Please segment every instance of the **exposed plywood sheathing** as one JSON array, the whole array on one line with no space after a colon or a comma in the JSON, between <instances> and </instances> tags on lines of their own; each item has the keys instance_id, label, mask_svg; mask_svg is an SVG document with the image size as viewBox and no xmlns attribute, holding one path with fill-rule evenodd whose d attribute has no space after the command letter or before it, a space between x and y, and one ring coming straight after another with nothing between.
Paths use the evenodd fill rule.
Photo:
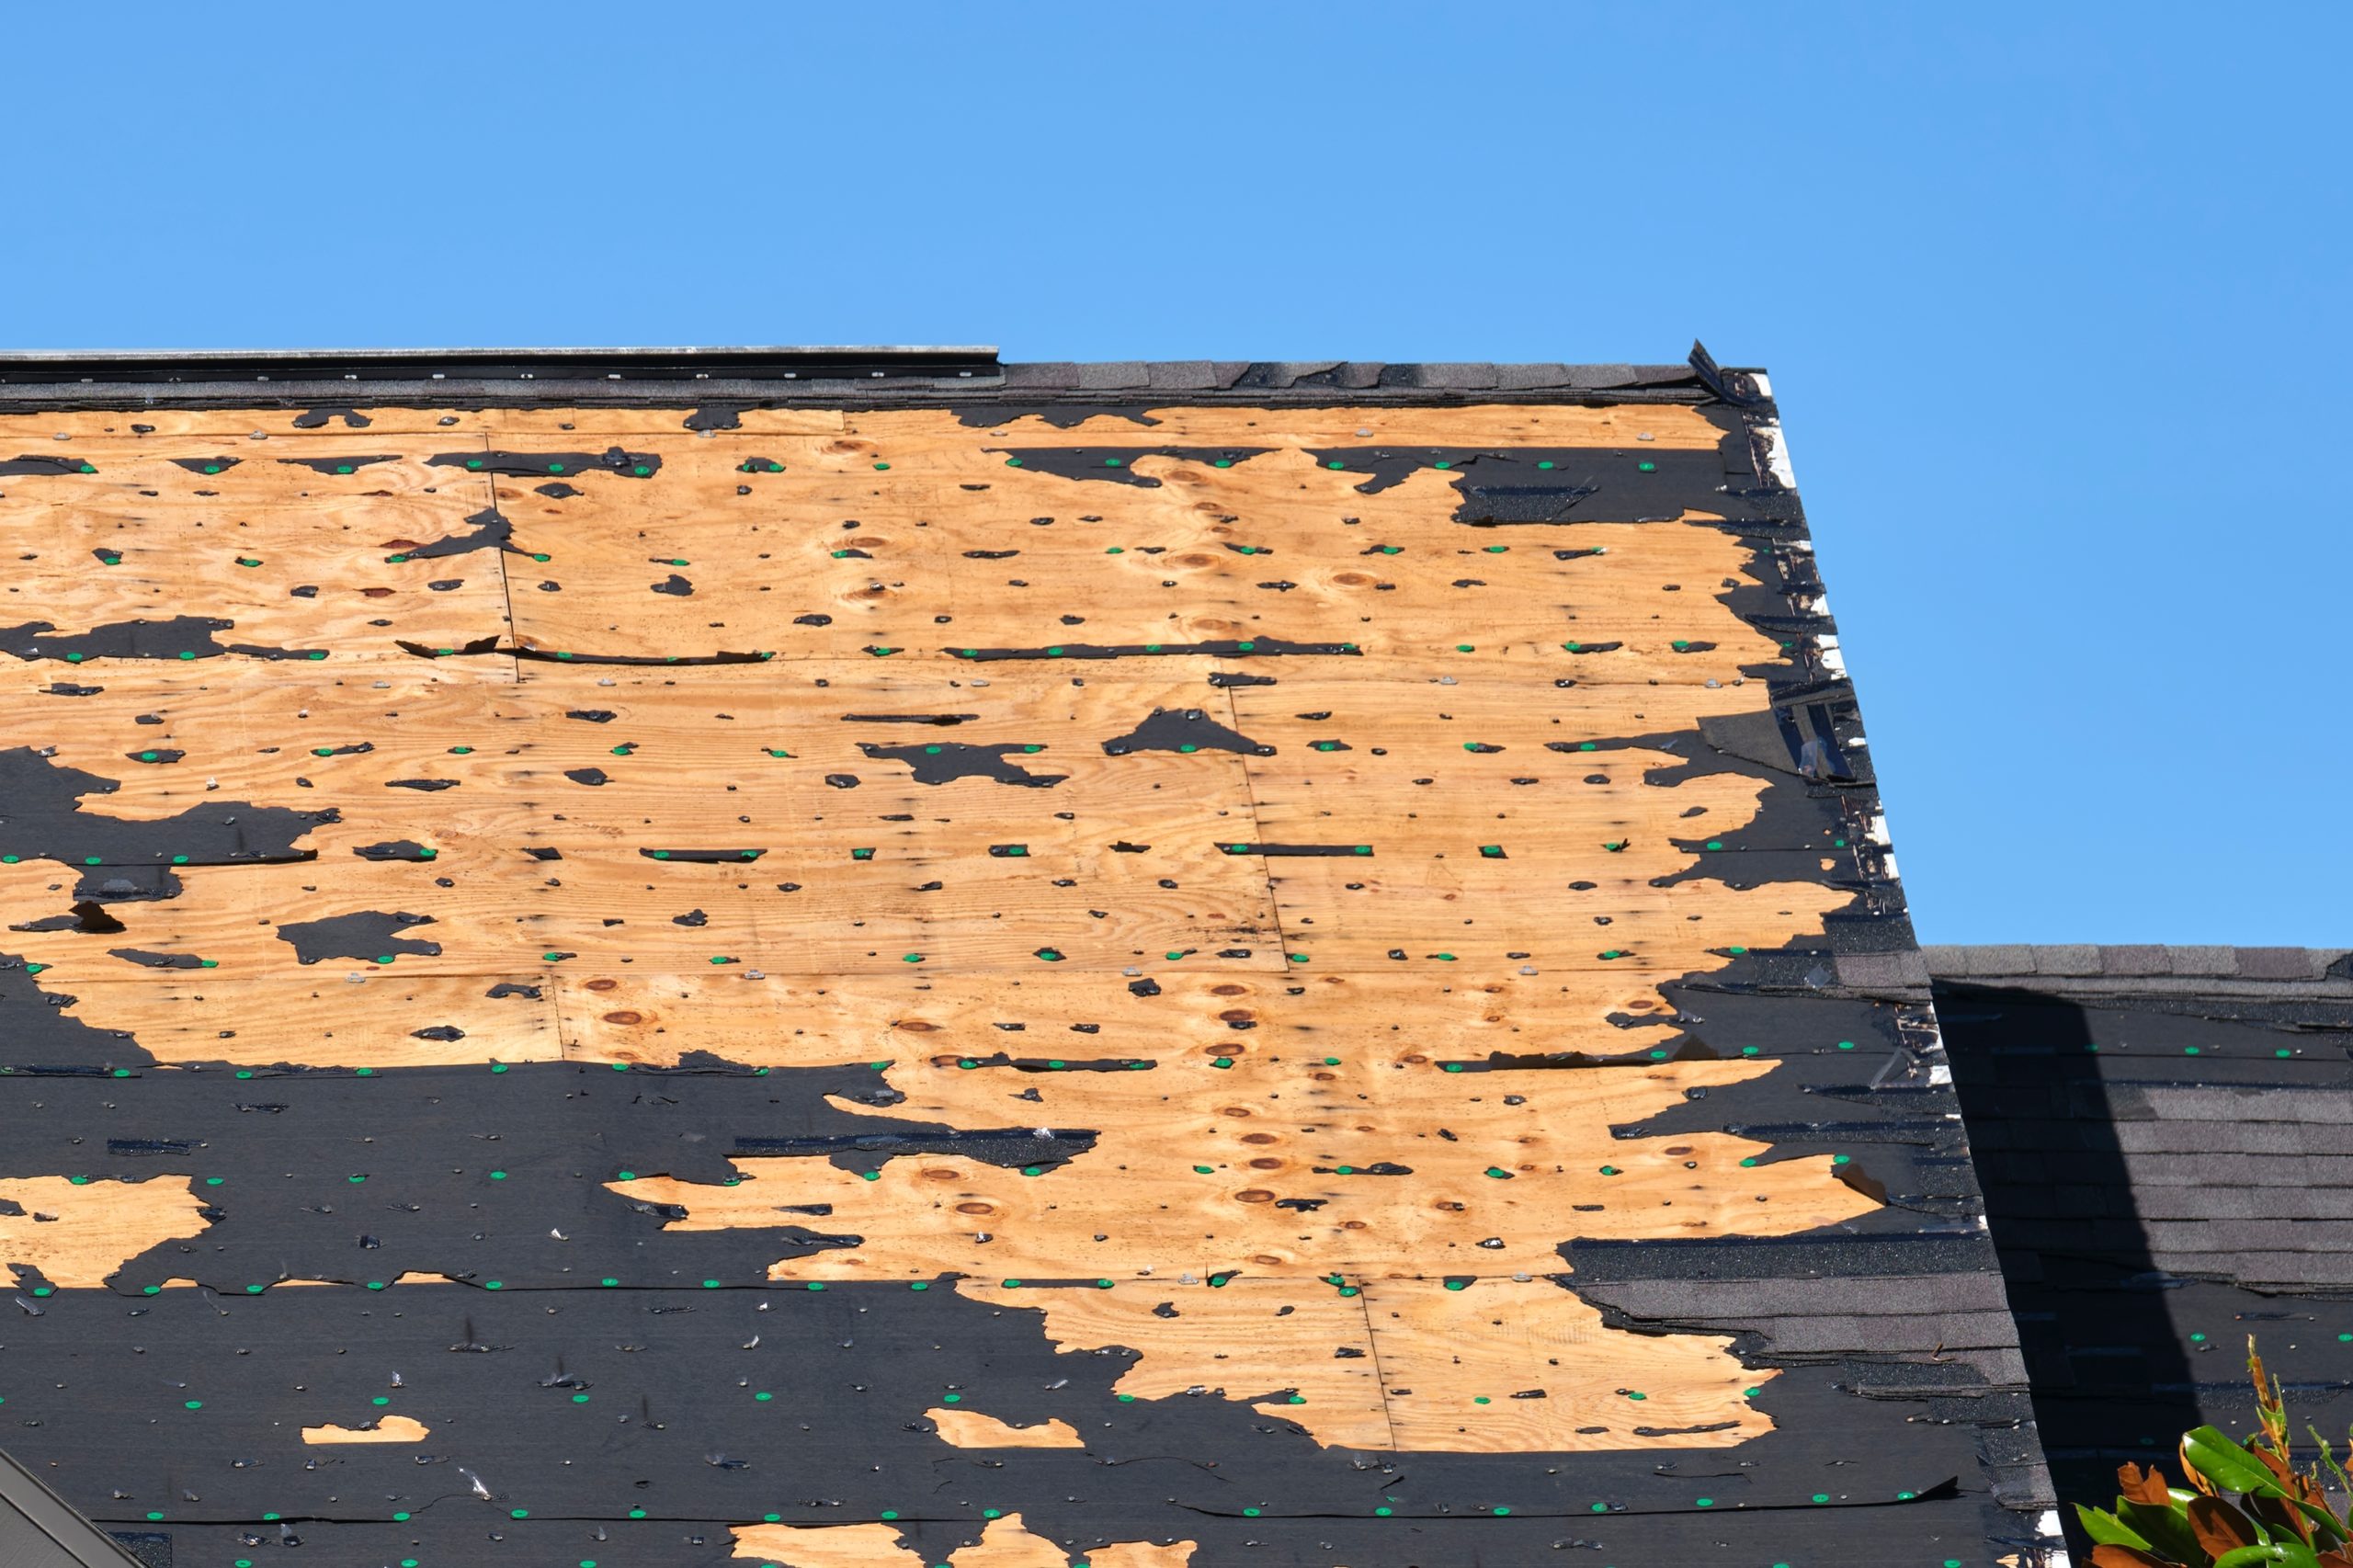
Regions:
<instances>
[{"instance_id":1,"label":"exposed plywood sheathing","mask_svg":"<svg viewBox=\"0 0 2353 1568\"><path fill-rule=\"evenodd\" d=\"M366 1443L419 1443L430 1435L429 1428L413 1417L392 1415L382 1416L368 1426L347 1427L333 1425L303 1427L301 1435L305 1444L330 1446Z\"/></svg>"},{"instance_id":2,"label":"exposed plywood sheathing","mask_svg":"<svg viewBox=\"0 0 2353 1568\"><path fill-rule=\"evenodd\" d=\"M1864 1412L1840 1378L1761 1360L1742 1332L1621 1312L1602 1288L1657 1257L1779 1272L1824 1238L1943 1241L1945 1125L1879 1093L1927 1086L1908 1014L1806 976L1846 946L1909 949L1839 733L1856 739L1794 503L1753 461L1760 414L1711 403L1336 399L1046 406L572 407L195 408L0 415L0 529L17 554L0 608L0 1006L17 1028L0 1085L27 1139L0 1173L1 1256L49 1315L132 1300L157 1352L115 1398L209 1423L288 1495L158 1451L123 1461L57 1413L60 1477L184 1522L190 1542L268 1509L393 1558L486 1506L494 1543L594 1525L615 1561L720 1550L773 1563L1143 1568L1233 1562L1514 1561L1594 1512L1703 1517L1695 1475L1791 1507L1831 1483L1803 1446ZM1952 1468L1938 1438L1864 1425L1828 1464L1857 1502L1923 1498ZM299 1395L243 1381L266 1328ZM1979 1531L1977 1506L1934 1494L1938 1529Z\"/></svg>"},{"instance_id":3,"label":"exposed plywood sheathing","mask_svg":"<svg viewBox=\"0 0 2353 1568\"><path fill-rule=\"evenodd\" d=\"M756 1525L734 1530L737 1560L763 1560L769 1568L921 1568L926 1559L900 1543L899 1533L883 1525L800 1527ZM976 1543L960 1548L946 1558L952 1568L1067 1568L1068 1555L1026 1529L1017 1513L990 1522ZM1087 1561L1102 1568L1187 1568L1196 1543L1188 1541L1159 1546L1145 1542L1115 1542L1090 1549Z\"/></svg>"},{"instance_id":4,"label":"exposed plywood sheathing","mask_svg":"<svg viewBox=\"0 0 2353 1568\"><path fill-rule=\"evenodd\" d=\"M126 1258L201 1228L200 1201L187 1180L160 1176L144 1181L94 1181L88 1176L0 1178L0 1266L29 1270L60 1288L100 1288Z\"/></svg>"},{"instance_id":5,"label":"exposed plywood sheathing","mask_svg":"<svg viewBox=\"0 0 2353 1568\"><path fill-rule=\"evenodd\" d=\"M935 1407L923 1413L934 1424L939 1437L953 1447L970 1449L1035 1448L1083 1448L1086 1442L1069 1424L1057 1418L1030 1426L1014 1426L976 1411Z\"/></svg>"}]
</instances>

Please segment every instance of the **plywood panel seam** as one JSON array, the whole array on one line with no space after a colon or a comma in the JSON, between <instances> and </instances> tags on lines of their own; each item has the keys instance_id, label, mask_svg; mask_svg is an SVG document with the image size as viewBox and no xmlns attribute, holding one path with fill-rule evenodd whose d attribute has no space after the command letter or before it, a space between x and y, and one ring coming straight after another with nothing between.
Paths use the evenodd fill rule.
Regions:
<instances>
[{"instance_id":1,"label":"plywood panel seam","mask_svg":"<svg viewBox=\"0 0 2353 1568\"><path fill-rule=\"evenodd\" d=\"M574 1055L563 1009L563 993L565 989L552 970L541 971L541 977L547 992L551 1023L554 1030L559 1061L569 1062L588 1059Z\"/></svg>"},{"instance_id":2,"label":"plywood panel seam","mask_svg":"<svg viewBox=\"0 0 2353 1568\"><path fill-rule=\"evenodd\" d=\"M1291 948L1287 931L1283 928L1281 905L1271 864L1262 855L1259 858L1259 869L1264 877L1268 915L1275 926L1282 961L1287 969ZM1259 814L1255 781L1246 754L1240 758L1240 768L1251 825L1252 844L1267 843L1267 834ZM1232 686L1218 688L1225 700L1228 712L1227 725L1237 733L1244 733Z\"/></svg>"},{"instance_id":3,"label":"plywood panel seam","mask_svg":"<svg viewBox=\"0 0 2353 1568\"><path fill-rule=\"evenodd\" d=\"M1384 1422L1389 1433L1389 1447L1392 1453L1400 1449L1393 1412L1392 1408L1388 1380L1381 1364L1379 1339L1371 1315L1370 1297L1360 1290L1355 1300L1364 1320L1365 1345L1370 1360Z\"/></svg>"},{"instance_id":4,"label":"plywood panel seam","mask_svg":"<svg viewBox=\"0 0 2353 1568\"><path fill-rule=\"evenodd\" d=\"M522 673L519 639L514 634L517 624L512 589L511 561L515 552L511 545L494 551L499 576L506 622L501 631L507 645L508 680L519 684ZM494 474L486 472L480 476L489 509L494 514L498 511L497 480ZM485 456L495 449L492 430L486 426L480 436Z\"/></svg>"}]
</instances>

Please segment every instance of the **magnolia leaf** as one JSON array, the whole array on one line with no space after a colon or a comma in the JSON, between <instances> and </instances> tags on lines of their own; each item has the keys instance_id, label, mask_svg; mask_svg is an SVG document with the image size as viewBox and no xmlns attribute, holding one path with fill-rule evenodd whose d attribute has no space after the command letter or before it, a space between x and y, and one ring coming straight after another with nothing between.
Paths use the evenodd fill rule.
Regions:
<instances>
[{"instance_id":1,"label":"magnolia leaf","mask_svg":"<svg viewBox=\"0 0 2353 1568\"><path fill-rule=\"evenodd\" d=\"M2168 1506L2162 1507L2120 1498L2116 1512L2122 1522L2142 1536L2150 1546L2178 1563L2201 1565L2210 1553L2185 1517ZM2232 1542L2234 1547L2246 1542Z\"/></svg>"},{"instance_id":2,"label":"magnolia leaf","mask_svg":"<svg viewBox=\"0 0 2353 1568\"><path fill-rule=\"evenodd\" d=\"M2242 1547L2216 1560L2215 1568L2319 1568L2319 1561L2310 1548L2299 1543L2290 1542Z\"/></svg>"},{"instance_id":3,"label":"magnolia leaf","mask_svg":"<svg viewBox=\"0 0 2353 1568\"><path fill-rule=\"evenodd\" d=\"M2136 1464L2127 1461L2120 1466L2117 1471L2120 1491L2123 1497L2132 1501L2164 1506L2170 1502L2169 1489L2161 1468L2152 1465L2144 1474Z\"/></svg>"},{"instance_id":4,"label":"magnolia leaf","mask_svg":"<svg viewBox=\"0 0 2353 1568\"><path fill-rule=\"evenodd\" d=\"M2076 1509L2085 1531L2095 1542L2146 1551L2151 1547L2150 1541L2123 1522L2113 1513L2077 1504Z\"/></svg>"},{"instance_id":5,"label":"magnolia leaf","mask_svg":"<svg viewBox=\"0 0 2353 1568\"><path fill-rule=\"evenodd\" d=\"M2347 1539L2347 1528L2329 1510L2308 1504L2283 1489L2269 1468L2217 1428L2205 1425L2185 1435L2181 1442L2181 1455L2194 1476L2216 1487L2240 1492L2253 1498L2276 1500L2300 1515L2308 1527L2302 1532L2310 1535L2310 1526L2317 1526L2336 1541Z\"/></svg>"},{"instance_id":6,"label":"magnolia leaf","mask_svg":"<svg viewBox=\"0 0 2353 1568\"><path fill-rule=\"evenodd\" d=\"M2099 1544L2094 1548L2090 1560L2093 1568L2173 1568L2162 1559L2149 1552L2119 1544Z\"/></svg>"},{"instance_id":7,"label":"magnolia leaf","mask_svg":"<svg viewBox=\"0 0 2353 1568\"><path fill-rule=\"evenodd\" d=\"M2191 1460L2187 1437L2177 1447L2177 1453L2182 1461L2188 1483L2205 1495L2222 1496L2222 1489L2203 1474Z\"/></svg>"},{"instance_id":8,"label":"magnolia leaf","mask_svg":"<svg viewBox=\"0 0 2353 1568\"><path fill-rule=\"evenodd\" d=\"M2293 1539L2309 1543L2313 1534L2310 1521L2283 1496L2250 1494L2243 1500L2243 1507L2252 1517L2271 1528L2274 1539L2283 1540Z\"/></svg>"},{"instance_id":9,"label":"magnolia leaf","mask_svg":"<svg viewBox=\"0 0 2353 1568\"><path fill-rule=\"evenodd\" d=\"M2187 1520L2200 1545L2210 1556L2220 1557L2238 1548L2262 1543L2256 1527L2239 1509L2222 1500L2200 1496L2187 1506Z\"/></svg>"},{"instance_id":10,"label":"magnolia leaf","mask_svg":"<svg viewBox=\"0 0 2353 1568\"><path fill-rule=\"evenodd\" d=\"M2185 1435L2181 1443L2182 1458L2196 1474L2227 1490L2256 1495L2275 1496L2285 1495L2270 1470L2233 1439L2213 1426L2202 1426Z\"/></svg>"}]
</instances>

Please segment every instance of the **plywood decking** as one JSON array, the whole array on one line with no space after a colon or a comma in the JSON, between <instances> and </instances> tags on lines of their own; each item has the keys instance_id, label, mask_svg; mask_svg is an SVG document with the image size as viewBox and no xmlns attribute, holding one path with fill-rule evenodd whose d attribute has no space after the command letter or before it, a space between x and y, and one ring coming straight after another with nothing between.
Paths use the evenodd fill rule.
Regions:
<instances>
[{"instance_id":1,"label":"plywood decking","mask_svg":"<svg viewBox=\"0 0 2353 1568\"><path fill-rule=\"evenodd\" d=\"M1195 406L1152 404L1072 420L1015 411L751 409L725 432L684 429L684 409L381 410L302 430L280 409L0 416L0 527L16 557L0 611L1 1001L28 1026L0 1051L18 1150L0 1176L0 1256L52 1314L196 1296L231 1307L172 1318L165 1359L224 1357L265 1297L419 1314L552 1419L618 1419L577 1460L609 1483L559 1511L619 1532L663 1509L754 1562L1142 1564L1268 1561L1237 1543L1279 1523L1283 1562L1406 1561L1417 1548L1315 1545L1350 1463L1454 1465L1399 1508L1542 1518L1591 1510L1582 1456L1626 1454L1611 1482L1711 1508L1669 1455L1705 1454L1710 1474L1777 1440L1776 1377L1725 1334L1626 1323L1586 1301L1574 1244L1751 1242L1893 1229L1886 1181L1909 1170L1789 1115L1780 1085L1898 1038L1893 1013L1756 1029L1699 1027L1691 987L1756 993L1758 954L1832 950L1832 923L1876 909L1867 820L1795 768L1731 763L1704 738L1836 673L1805 620L1812 563L1733 415L1688 406ZM406 1381L365 1405L230 1399L240 1437L283 1471L312 1444L353 1457L424 1444L434 1462L287 1504L355 1520L547 1516L555 1427L491 1427L485 1392L420 1394ZM838 1340L848 1385L920 1342L971 1348L967 1381L878 1410L837 1391L745 1404L782 1323L835 1291L873 1322ZM226 1527L257 1497L198 1449L86 1449L72 1429L53 1484ZM570 1312L770 1310L778 1323L641 1318L687 1403L611 1408ZM1164 1443L1252 1472L1253 1506L1154 1503L1123 1421L1148 1411ZM717 1404L799 1420L790 1483L754 1437L664 1439ZM1021 1511L915 1501L961 1452ZM292 1328L294 1361L328 1380L358 1320ZM52 1408L22 1370L58 1347L0 1356L8 1415ZM493 1312L545 1300L517 1358L457 1298ZM1080 1388L1006 1381L1018 1359L1096 1364ZM1749 1501L1802 1505L1818 1484L1793 1466ZM1072 1507L1085 1463L1114 1480L1083 1530ZM748 1467L768 1508L715 1500ZM1270 1444L1258 1464L1215 1447L1249 1429Z\"/></svg>"}]
</instances>

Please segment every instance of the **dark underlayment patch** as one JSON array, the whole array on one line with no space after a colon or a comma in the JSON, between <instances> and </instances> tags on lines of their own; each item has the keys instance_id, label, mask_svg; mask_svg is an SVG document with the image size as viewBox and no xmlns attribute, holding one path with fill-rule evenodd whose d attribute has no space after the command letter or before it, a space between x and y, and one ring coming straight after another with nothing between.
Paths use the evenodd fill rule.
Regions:
<instances>
[{"instance_id":1,"label":"dark underlayment patch","mask_svg":"<svg viewBox=\"0 0 2353 1568\"><path fill-rule=\"evenodd\" d=\"M16 859L48 858L80 867L210 865L308 859L315 853L295 843L316 827L340 820L335 809L309 812L210 800L174 815L142 819L105 815L98 798L120 790L119 782L57 763L29 746L0 749L0 853Z\"/></svg>"},{"instance_id":2,"label":"dark underlayment patch","mask_svg":"<svg viewBox=\"0 0 2353 1568\"><path fill-rule=\"evenodd\" d=\"M658 454L628 451L617 445L600 453L572 451L539 452L494 451L445 453L427 459L429 466L452 468L508 477L574 477L589 473L610 474L624 478L649 479L658 472L663 461Z\"/></svg>"},{"instance_id":3,"label":"dark underlayment patch","mask_svg":"<svg viewBox=\"0 0 2353 1568\"><path fill-rule=\"evenodd\" d=\"M976 778L1014 786L1048 789L1065 781L1067 774L1031 772L1014 758L1034 753L1039 748L1017 744L979 745L949 741L908 745L886 745L859 742L860 752L868 757L906 763L916 783L938 786L961 778Z\"/></svg>"},{"instance_id":4,"label":"dark underlayment patch","mask_svg":"<svg viewBox=\"0 0 2353 1568\"><path fill-rule=\"evenodd\" d=\"M438 559L486 549L513 551L512 523L492 507L470 516L465 519L472 530L462 535L452 535L422 544L403 543L390 559L395 562L412 560Z\"/></svg>"},{"instance_id":5,"label":"dark underlayment patch","mask_svg":"<svg viewBox=\"0 0 2353 1568\"><path fill-rule=\"evenodd\" d=\"M334 476L352 474L368 466L398 461L396 454L333 456L321 458L288 458L277 460L282 464L305 467L319 474Z\"/></svg>"},{"instance_id":6,"label":"dark underlayment patch","mask_svg":"<svg viewBox=\"0 0 2353 1568\"><path fill-rule=\"evenodd\" d=\"M36 1421L54 1485L115 1500L107 1521L161 1522L181 1539L283 1542L275 1522L221 1506L258 1467L271 1507L299 1535L332 1519L328 1539L415 1543L470 1561L540 1562L560 1541L578 1554L710 1563L725 1558L726 1524L892 1522L941 1551L977 1533L984 1509L1010 1513L1080 1557L1089 1544L1182 1534L1222 1548L1210 1559L1288 1563L1543 1561L1564 1537L1596 1543L1615 1562L1772 1562L1824 1529L1845 1562L1938 1561L1977 1539L1980 1502L1942 1486L1976 1464L1970 1428L1927 1419L1932 1394L1898 1403L1915 1419L1884 1432L1849 1420L1859 1367L1829 1360L1778 1378L1765 1400L1784 1429L1737 1450L1404 1455L1321 1448L1296 1423L1251 1409L1252 1390L1123 1402L1112 1389L1133 1356L1058 1354L1036 1312L972 1301L946 1284L714 1289L693 1282L562 1292L407 1282L374 1291L59 1292L10 1331L11 1343L61 1371L70 1390L26 1389L7 1407L16 1421ZM1078 1429L1085 1449L965 1450L943 1442L926 1413L945 1405L1025 1426L1059 1418ZM305 1446L299 1427L362 1427L397 1415L427 1428L415 1441ZM1428 1558L1429 1526L1478 1518L1476 1545ZM125 1420L176 1435L127 1453L119 1438ZM216 1356L223 1331L255 1356ZM142 1347L129 1358L104 1347L127 1337Z\"/></svg>"},{"instance_id":7,"label":"dark underlayment patch","mask_svg":"<svg viewBox=\"0 0 2353 1568\"><path fill-rule=\"evenodd\" d=\"M396 955L437 956L443 950L438 942L400 935L413 928L433 924L433 917L406 913L365 911L278 926L278 937L295 948L301 963L312 964L335 957L388 962Z\"/></svg>"},{"instance_id":8,"label":"dark underlayment patch","mask_svg":"<svg viewBox=\"0 0 2353 1568\"><path fill-rule=\"evenodd\" d=\"M282 648L245 643L221 643L216 637L235 624L223 619L182 616L161 621L137 620L107 624L78 633L61 633L52 623L38 620L0 630L0 651L24 661L47 659L76 664L91 660L200 660L233 654L255 658L311 661L325 659L326 650Z\"/></svg>"},{"instance_id":9,"label":"dark underlayment patch","mask_svg":"<svg viewBox=\"0 0 2353 1568\"><path fill-rule=\"evenodd\" d=\"M1106 755L1121 756L1145 751L1167 751L1191 753L1205 750L1220 750L1263 756L1275 755L1276 747L1253 741L1198 709L1155 709L1127 734L1101 743Z\"/></svg>"},{"instance_id":10,"label":"dark underlayment patch","mask_svg":"<svg viewBox=\"0 0 2353 1568\"><path fill-rule=\"evenodd\" d=\"M1161 479L1137 471L1135 465L1141 459L1158 458L1225 469L1266 454L1269 448L1093 447L1074 448L1022 447L987 449L1002 454L1006 466L1034 470L1065 479L1115 483L1148 488L1160 488Z\"/></svg>"}]
</instances>

